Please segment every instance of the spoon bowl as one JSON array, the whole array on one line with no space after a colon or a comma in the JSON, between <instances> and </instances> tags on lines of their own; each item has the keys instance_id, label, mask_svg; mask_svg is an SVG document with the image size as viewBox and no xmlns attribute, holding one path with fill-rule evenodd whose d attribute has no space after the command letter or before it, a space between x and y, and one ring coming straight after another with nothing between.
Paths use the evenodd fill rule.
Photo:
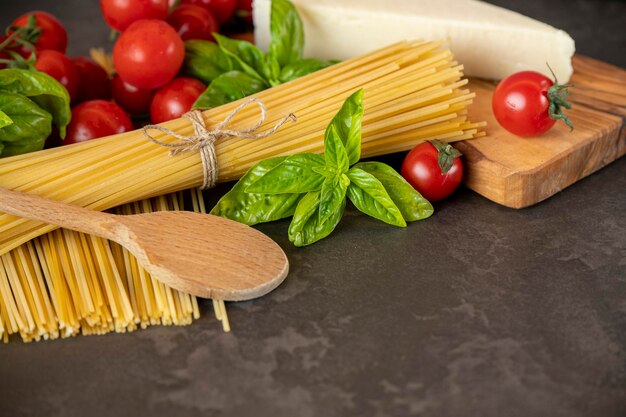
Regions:
<instances>
[{"instance_id":1,"label":"spoon bowl","mask_svg":"<svg viewBox=\"0 0 626 417\"><path fill-rule=\"evenodd\" d=\"M246 225L216 216L185 211L159 212L130 215L117 215L99 212L0 187L0 211L19 216L94 235L117 242L132 253L143 267L158 280L175 289L200 297L231 301L246 300L262 296L277 287L286 277L289 269L287 257L278 244L262 233Z\"/></svg>"}]
</instances>

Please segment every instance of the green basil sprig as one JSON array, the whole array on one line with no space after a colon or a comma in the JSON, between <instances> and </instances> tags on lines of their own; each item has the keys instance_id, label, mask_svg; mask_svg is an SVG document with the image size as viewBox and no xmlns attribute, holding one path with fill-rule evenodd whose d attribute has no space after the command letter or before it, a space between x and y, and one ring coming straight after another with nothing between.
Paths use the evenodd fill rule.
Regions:
<instances>
[{"instance_id":1,"label":"green basil sprig","mask_svg":"<svg viewBox=\"0 0 626 417\"><path fill-rule=\"evenodd\" d=\"M361 154L361 125L363 114L363 90L359 90L348 98L327 127L324 138L324 155L305 153L267 159L253 166L239 182L216 204L211 213L251 225L293 216L289 231L289 239L297 246L306 246L326 237L335 229L343 214L347 198L362 212L389 224L404 227L407 222L425 219L433 214L433 206L392 168L380 162L358 162Z\"/></svg>"},{"instance_id":2,"label":"green basil sprig","mask_svg":"<svg viewBox=\"0 0 626 417\"><path fill-rule=\"evenodd\" d=\"M267 55L249 42L227 38L218 34L214 34L217 44L206 41L192 40L186 42L185 70L188 74L201 80L209 86L193 105L194 110L211 108L227 103L308 74L333 64L335 62L313 59L303 59L304 35L302 22L293 4L287 0L272 0L270 24L271 40Z\"/></svg>"},{"instance_id":3,"label":"green basil sprig","mask_svg":"<svg viewBox=\"0 0 626 417\"><path fill-rule=\"evenodd\" d=\"M187 74L200 80L208 85L215 79L224 73L238 69L228 55L222 51L218 45L214 42L199 40L189 40L185 42L185 53L184 70Z\"/></svg>"},{"instance_id":4,"label":"green basil sprig","mask_svg":"<svg viewBox=\"0 0 626 417\"><path fill-rule=\"evenodd\" d=\"M7 156L17 155L42 149L46 139L50 135L52 118L50 114L38 106L35 102L24 96L17 94L0 92L0 110L11 120L10 124L0 128L0 156Z\"/></svg>"},{"instance_id":5,"label":"green basil sprig","mask_svg":"<svg viewBox=\"0 0 626 417\"><path fill-rule=\"evenodd\" d=\"M287 157L276 157L264 160L258 163L247 172L235 185L226 196L221 199L213 209L212 213L249 225L273 221L292 216L298 203L301 198L301 194L295 193L273 194L265 194L245 192L247 188L263 177L270 171L284 161Z\"/></svg>"},{"instance_id":6,"label":"green basil sprig","mask_svg":"<svg viewBox=\"0 0 626 417\"><path fill-rule=\"evenodd\" d=\"M0 156L11 156L39 150L43 148L45 141L52 131L52 124L56 125L62 138L65 137L66 129L71 117L70 99L66 89L53 78L44 73L32 70L16 69L2 69L0 73Z\"/></svg>"}]
</instances>

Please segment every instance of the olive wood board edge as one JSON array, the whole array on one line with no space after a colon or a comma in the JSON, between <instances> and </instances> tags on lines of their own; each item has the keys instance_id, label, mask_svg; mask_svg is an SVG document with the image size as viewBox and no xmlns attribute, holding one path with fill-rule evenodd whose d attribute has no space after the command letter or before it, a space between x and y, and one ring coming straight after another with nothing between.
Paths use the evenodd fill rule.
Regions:
<instances>
[{"instance_id":1,"label":"olive wood board edge","mask_svg":"<svg viewBox=\"0 0 626 417\"><path fill-rule=\"evenodd\" d=\"M521 208L533 205L546 199L626 154L626 131L623 126L626 115L626 70L588 57L577 55L573 58L574 74L570 82L575 85L570 90L569 100L574 107L568 113L575 127L572 132L561 120L548 132L538 137L520 138L504 130L494 118L491 108L491 99L496 83L479 80L470 80L470 89L476 93L476 98L469 110L471 121L485 120L487 136L455 144L465 155L467 165L465 183L471 189L495 202L511 208Z\"/></svg>"}]
</instances>

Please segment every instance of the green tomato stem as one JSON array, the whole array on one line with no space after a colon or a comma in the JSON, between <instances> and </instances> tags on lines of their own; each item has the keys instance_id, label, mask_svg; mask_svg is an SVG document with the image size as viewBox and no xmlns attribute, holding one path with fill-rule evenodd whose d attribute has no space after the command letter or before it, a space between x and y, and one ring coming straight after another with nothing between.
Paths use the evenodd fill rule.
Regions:
<instances>
[{"instance_id":1,"label":"green tomato stem","mask_svg":"<svg viewBox=\"0 0 626 417\"><path fill-rule=\"evenodd\" d=\"M438 164L441 170L442 175L445 175L452 168L455 158L462 156L462 153L456 149L449 143L442 142L438 140L430 140L429 142L437 149L438 153Z\"/></svg>"},{"instance_id":2,"label":"green tomato stem","mask_svg":"<svg viewBox=\"0 0 626 417\"><path fill-rule=\"evenodd\" d=\"M546 63L551 73L554 78L554 82L553 86L549 88L547 94L549 102L549 108L548 110L550 118L554 120L563 120L570 129L570 131L574 129L573 124L567 115L563 112L563 108L570 110L573 106L565 100L569 93L567 89L574 86L573 84L568 84L560 85L555 74L550 66Z\"/></svg>"}]
</instances>

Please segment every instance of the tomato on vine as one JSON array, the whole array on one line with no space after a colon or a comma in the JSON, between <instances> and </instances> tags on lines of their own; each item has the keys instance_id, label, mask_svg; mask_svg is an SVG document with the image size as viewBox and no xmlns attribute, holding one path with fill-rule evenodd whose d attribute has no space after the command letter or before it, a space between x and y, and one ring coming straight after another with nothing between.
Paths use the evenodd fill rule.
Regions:
<instances>
[{"instance_id":1,"label":"tomato on vine","mask_svg":"<svg viewBox=\"0 0 626 417\"><path fill-rule=\"evenodd\" d=\"M109 77L104 69L90 58L86 57L77 57L72 59L78 75L76 102L86 101L90 100L101 99L107 100L111 98L111 89Z\"/></svg>"},{"instance_id":2,"label":"tomato on vine","mask_svg":"<svg viewBox=\"0 0 626 417\"><path fill-rule=\"evenodd\" d=\"M187 5L182 5L174 9L168 17L166 21L176 30L180 37L184 40L196 39L214 41L213 33L218 31L219 27L216 18L206 9L199 6L189 4Z\"/></svg>"},{"instance_id":3,"label":"tomato on vine","mask_svg":"<svg viewBox=\"0 0 626 417\"><path fill-rule=\"evenodd\" d=\"M67 89L68 92L72 101L76 100L79 77L74 62L62 53L55 50L41 50L36 53L36 61L34 67L40 71L46 73L54 78Z\"/></svg>"},{"instance_id":4,"label":"tomato on vine","mask_svg":"<svg viewBox=\"0 0 626 417\"><path fill-rule=\"evenodd\" d=\"M463 179L463 164L460 158L461 153L450 145L436 140L420 143L408 153L403 162L401 169L401 175L424 197L431 202L436 202L448 196L457 189Z\"/></svg>"},{"instance_id":5,"label":"tomato on vine","mask_svg":"<svg viewBox=\"0 0 626 417\"><path fill-rule=\"evenodd\" d=\"M205 8L211 12L217 19L219 23L223 23L230 19L234 13L237 6L237 0L181 0L181 4L191 4L200 6Z\"/></svg>"},{"instance_id":6,"label":"tomato on vine","mask_svg":"<svg viewBox=\"0 0 626 417\"><path fill-rule=\"evenodd\" d=\"M28 59L32 51L27 44L33 44L37 50L53 50L65 53L68 41L66 29L63 25L56 17L49 13L41 11L34 11L22 15L13 21L9 27L8 33L9 37L18 28L26 28L30 29L20 34L20 44L14 49L21 55Z\"/></svg>"},{"instance_id":7,"label":"tomato on vine","mask_svg":"<svg viewBox=\"0 0 626 417\"><path fill-rule=\"evenodd\" d=\"M72 117L67 129L67 135L63 142L64 145L76 143L111 135L125 132L133 129L133 125L127 114L117 105L111 101L99 100L91 100L75 106L72 110Z\"/></svg>"},{"instance_id":8,"label":"tomato on vine","mask_svg":"<svg viewBox=\"0 0 626 417\"><path fill-rule=\"evenodd\" d=\"M180 77L163 87L155 94L150 107L150 114L152 123L160 123L177 118L190 110L196 100L205 90L205 85L199 81L195 79L187 77Z\"/></svg>"},{"instance_id":9,"label":"tomato on vine","mask_svg":"<svg viewBox=\"0 0 626 417\"><path fill-rule=\"evenodd\" d=\"M236 8L236 14L248 23L251 24L253 23L252 8L252 0L238 0Z\"/></svg>"},{"instance_id":10,"label":"tomato on vine","mask_svg":"<svg viewBox=\"0 0 626 417\"><path fill-rule=\"evenodd\" d=\"M520 136L532 136L541 135L552 127L557 120L562 120L573 130L573 126L570 120L563 112L563 108L570 110L571 106L566 100L568 93L566 89L572 85L559 85L555 76L554 81L540 73L532 71L524 71L513 74L502 80L497 86L492 99L492 109L495 117L499 124L511 133Z\"/></svg>"},{"instance_id":11,"label":"tomato on vine","mask_svg":"<svg viewBox=\"0 0 626 417\"><path fill-rule=\"evenodd\" d=\"M180 69L183 62L185 51L183 41L173 28L164 21L149 19L134 21L120 36L115 43L113 51L113 61L118 74L126 82L138 88L145 89L153 89L163 86L173 79Z\"/></svg>"},{"instance_id":12,"label":"tomato on vine","mask_svg":"<svg viewBox=\"0 0 626 417\"><path fill-rule=\"evenodd\" d=\"M150 105L156 91L152 89L140 89L123 81L117 74L111 81L112 94L114 101L128 113L134 116L139 116L148 115L150 110Z\"/></svg>"},{"instance_id":13,"label":"tomato on vine","mask_svg":"<svg viewBox=\"0 0 626 417\"><path fill-rule=\"evenodd\" d=\"M169 9L169 4L168 0L100 0L100 7L105 20L112 29L119 31L124 31L129 25L138 20L143 19L153 19L164 20L167 16Z\"/></svg>"}]
</instances>

